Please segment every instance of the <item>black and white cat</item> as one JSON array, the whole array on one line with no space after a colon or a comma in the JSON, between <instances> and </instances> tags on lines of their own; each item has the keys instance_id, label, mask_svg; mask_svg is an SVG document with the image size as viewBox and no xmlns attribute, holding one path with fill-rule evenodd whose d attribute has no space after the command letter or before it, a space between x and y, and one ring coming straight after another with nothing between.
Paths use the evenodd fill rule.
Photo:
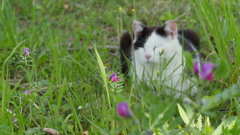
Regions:
<instances>
[{"instance_id":1,"label":"black and white cat","mask_svg":"<svg viewBox=\"0 0 240 135\"><path fill-rule=\"evenodd\" d=\"M128 32L123 33L120 43L120 52L121 56L122 72L126 74L132 74L135 82L136 78L138 83L144 81L151 86L153 85L153 81L157 80L161 86L162 90L169 95L173 95L175 98L179 98L181 95L181 93L187 93L189 90L191 94L195 94L197 92L197 88L191 80L183 76L187 74L184 71L185 65L185 61L182 51L188 51L193 53L192 57L199 61L201 55L197 52L199 49L199 37L194 31L190 30L177 30L177 24L172 20L167 21L163 26L158 26L148 27L135 20L134 20L132 24L133 30L133 36ZM158 74L156 74L160 72L160 78ZM131 64L128 63L129 60Z\"/></svg>"}]
</instances>

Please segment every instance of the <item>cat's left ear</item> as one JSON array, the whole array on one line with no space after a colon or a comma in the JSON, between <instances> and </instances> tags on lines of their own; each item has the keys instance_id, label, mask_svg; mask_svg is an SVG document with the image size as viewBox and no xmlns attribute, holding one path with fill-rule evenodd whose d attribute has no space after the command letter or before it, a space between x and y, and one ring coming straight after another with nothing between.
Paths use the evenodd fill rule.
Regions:
<instances>
[{"instance_id":1,"label":"cat's left ear","mask_svg":"<svg viewBox=\"0 0 240 135\"><path fill-rule=\"evenodd\" d=\"M140 36L142 34L142 30L143 31L145 26L136 20L134 20L132 24L134 35L136 37Z\"/></svg>"},{"instance_id":2,"label":"cat's left ear","mask_svg":"<svg viewBox=\"0 0 240 135\"><path fill-rule=\"evenodd\" d=\"M173 39L177 37L178 33L177 27L176 23L172 20L170 20L166 22L164 26L164 30L166 33L171 35Z\"/></svg>"}]
</instances>

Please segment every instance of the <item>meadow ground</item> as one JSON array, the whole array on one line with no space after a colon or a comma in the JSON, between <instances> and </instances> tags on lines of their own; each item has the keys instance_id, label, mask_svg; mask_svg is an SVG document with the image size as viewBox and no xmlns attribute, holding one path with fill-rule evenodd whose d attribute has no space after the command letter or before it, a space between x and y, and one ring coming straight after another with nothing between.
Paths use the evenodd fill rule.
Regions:
<instances>
[{"instance_id":1,"label":"meadow ground","mask_svg":"<svg viewBox=\"0 0 240 135\"><path fill-rule=\"evenodd\" d=\"M235 135L240 134L240 105L239 101L240 91L239 87L240 53L240 33L239 29L240 13L240 0L190 0L130 0L49 0L1 0L0 5L0 71L1 75L0 84L0 133L5 135L10 134L54 134L58 133L65 134L83 134L87 135L110 134L120 135L133 134L178 134L211 135L230 134ZM126 30L131 31L131 22L135 19L141 21L145 20L148 25L162 25L169 19L175 20L179 28L187 28L195 30L201 36L201 52L204 56L203 61L212 63L219 66L214 72L214 81L207 81L199 79L196 85L200 88L197 96L176 100L172 96L164 95L161 90L153 91L144 84L132 87L131 82L121 75L119 55L119 39L122 32ZM119 116L116 107L121 102L125 102L129 105L132 116L127 118ZM110 73L117 73L119 81L113 82L109 79ZM193 62L187 53L188 68L192 69ZM24 48L29 48L29 54L24 53Z\"/></svg>"}]
</instances>

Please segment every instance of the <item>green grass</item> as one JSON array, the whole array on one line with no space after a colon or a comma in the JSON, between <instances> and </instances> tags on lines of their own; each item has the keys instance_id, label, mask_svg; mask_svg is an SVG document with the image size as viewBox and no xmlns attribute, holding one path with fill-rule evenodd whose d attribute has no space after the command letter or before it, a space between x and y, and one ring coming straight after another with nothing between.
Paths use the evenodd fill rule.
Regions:
<instances>
[{"instance_id":1,"label":"green grass","mask_svg":"<svg viewBox=\"0 0 240 135\"><path fill-rule=\"evenodd\" d=\"M240 13L238 0L223 1L193 0L157 0L153 1L145 0L137 1L117 0L113 1L107 0L70 0L66 1L60 0L37 0L33 1L15 0L3 0L0 4L0 70L1 76L0 85L0 134L46 134L42 129L47 128L52 128L63 134L83 134L86 130L90 134L140 134L150 130L158 134L208 134L220 132L224 134L239 134L240 124L240 103L235 97L239 96L239 86L235 85L239 83L240 58L239 17ZM120 63L118 50L120 34L126 30L131 31L131 22L135 19L140 20L145 19L149 25L161 25L169 19L175 19L179 28L189 28L195 30L201 36L201 51L204 55L204 61L219 64L219 68L215 73L215 81L209 82L200 81L199 86L204 94L197 99L191 98L193 103L189 105L183 104L183 100L176 100L172 97L151 91L145 84L132 88L131 81L127 79L123 81L124 77L120 76L121 81L115 84L108 80L108 76L114 72L120 74ZM134 115L133 119L119 117L116 111L117 104L123 101L128 102ZM30 55L24 62L23 48L30 48ZM226 124L224 128L217 128L222 122ZM192 127L188 119L199 126ZM24 90L30 90L31 94L25 95ZM198 105L201 100L205 105ZM202 121L202 128L198 128ZM211 125L205 123L209 120ZM114 88L117 84L120 88ZM116 47L112 49L107 46ZM181 110L178 105L183 106ZM134 8L135 12L130 11ZM82 109L78 109L81 105Z\"/></svg>"}]
</instances>

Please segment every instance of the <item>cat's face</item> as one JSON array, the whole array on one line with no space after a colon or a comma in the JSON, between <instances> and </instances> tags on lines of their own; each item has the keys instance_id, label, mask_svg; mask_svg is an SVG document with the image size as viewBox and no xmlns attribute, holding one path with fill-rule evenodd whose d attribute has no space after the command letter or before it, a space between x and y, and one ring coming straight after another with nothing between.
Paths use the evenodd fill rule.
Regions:
<instances>
[{"instance_id":1,"label":"cat's face","mask_svg":"<svg viewBox=\"0 0 240 135\"><path fill-rule=\"evenodd\" d=\"M134 32L134 42L136 55L141 63L159 63L167 59L171 59L179 51L177 50L181 51L181 46L179 46L179 43L177 37L177 28L176 23L170 20L170 21L166 22L164 26L160 27L148 27L144 26L140 23L137 21L133 21L133 24L132 24Z\"/></svg>"}]
</instances>

